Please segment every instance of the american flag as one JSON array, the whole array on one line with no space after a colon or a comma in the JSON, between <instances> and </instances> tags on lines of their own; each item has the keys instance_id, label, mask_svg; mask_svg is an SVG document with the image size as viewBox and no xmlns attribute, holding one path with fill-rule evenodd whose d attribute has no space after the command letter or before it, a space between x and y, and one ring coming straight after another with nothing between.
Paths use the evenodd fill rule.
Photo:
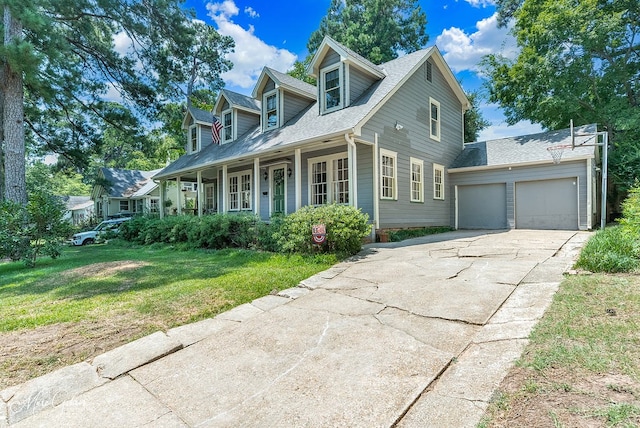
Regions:
<instances>
[{"instance_id":1,"label":"american flag","mask_svg":"<svg viewBox=\"0 0 640 428\"><path fill-rule=\"evenodd\" d=\"M221 138L220 133L223 127L220 121L214 116L213 115L212 132L212 142L215 144L220 144L220 142Z\"/></svg>"}]
</instances>

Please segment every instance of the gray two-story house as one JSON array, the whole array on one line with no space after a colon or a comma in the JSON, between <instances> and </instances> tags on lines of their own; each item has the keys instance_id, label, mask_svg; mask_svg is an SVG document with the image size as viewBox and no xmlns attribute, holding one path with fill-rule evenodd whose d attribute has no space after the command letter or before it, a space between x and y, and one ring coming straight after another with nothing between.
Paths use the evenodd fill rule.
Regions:
<instances>
[{"instance_id":1,"label":"gray two-story house","mask_svg":"<svg viewBox=\"0 0 640 428\"><path fill-rule=\"evenodd\" d=\"M187 182L196 193L196 207L186 212L202 215L210 213L251 212L266 220L276 214L292 213L303 206L336 203L353 205L368 214L375 230L431 226L491 229L524 228L557 229L592 229L597 215L597 128L593 125L581 128L578 136L568 130L463 145L464 115L470 103L436 46L424 49L377 66L334 40L326 36L308 68L317 81L316 87L265 66L250 97L222 89L212 112L190 108L182 125L187 134L187 153L155 175L163 199L168 184L181 189ZM561 166L554 163L548 149L560 145L567 148ZM187 205L178 199L175 212L180 214Z\"/></svg>"},{"instance_id":2,"label":"gray two-story house","mask_svg":"<svg viewBox=\"0 0 640 428\"><path fill-rule=\"evenodd\" d=\"M291 213L305 205L319 205L333 202L352 205L367 213L375 229L426 226L449 225L451 216L450 194L447 189L447 168L463 149L463 117L470 103L436 47L421 50L377 66L327 36L311 62L309 71L317 80L317 87L277 71L265 67L250 97L223 89L214 107L215 125L211 113L190 109L183 125L188 134L187 153L154 176L163 189L168 181L193 182L199 196L197 214L217 212L253 212L265 220L278 213ZM218 135L214 142L212 131Z\"/></svg>"}]
</instances>

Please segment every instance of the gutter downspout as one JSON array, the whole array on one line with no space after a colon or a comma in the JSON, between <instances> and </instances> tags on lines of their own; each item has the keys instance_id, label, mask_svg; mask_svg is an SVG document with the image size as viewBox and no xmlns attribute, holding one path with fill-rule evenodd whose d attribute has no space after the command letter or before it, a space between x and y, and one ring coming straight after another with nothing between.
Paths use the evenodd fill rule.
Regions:
<instances>
[{"instance_id":1,"label":"gutter downspout","mask_svg":"<svg viewBox=\"0 0 640 428\"><path fill-rule=\"evenodd\" d=\"M379 158L378 153L379 151L378 134L377 131L374 135L373 167L373 195L374 221L375 229L373 233L380 228L379 213Z\"/></svg>"},{"instance_id":2,"label":"gutter downspout","mask_svg":"<svg viewBox=\"0 0 640 428\"><path fill-rule=\"evenodd\" d=\"M346 132L344 136L348 145L349 175L349 185L350 205L351 205L357 208L358 207L357 198L357 148L354 139L353 135Z\"/></svg>"}]
</instances>

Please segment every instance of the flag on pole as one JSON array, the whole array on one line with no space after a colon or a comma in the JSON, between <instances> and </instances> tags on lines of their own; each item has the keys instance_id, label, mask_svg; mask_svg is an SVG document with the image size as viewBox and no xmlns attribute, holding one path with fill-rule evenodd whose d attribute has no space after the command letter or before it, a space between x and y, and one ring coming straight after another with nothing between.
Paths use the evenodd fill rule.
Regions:
<instances>
[{"instance_id":1,"label":"flag on pole","mask_svg":"<svg viewBox=\"0 0 640 428\"><path fill-rule=\"evenodd\" d=\"M220 144L220 142L221 138L220 133L223 127L220 121L214 116L213 115L212 132L212 140L213 144Z\"/></svg>"}]
</instances>

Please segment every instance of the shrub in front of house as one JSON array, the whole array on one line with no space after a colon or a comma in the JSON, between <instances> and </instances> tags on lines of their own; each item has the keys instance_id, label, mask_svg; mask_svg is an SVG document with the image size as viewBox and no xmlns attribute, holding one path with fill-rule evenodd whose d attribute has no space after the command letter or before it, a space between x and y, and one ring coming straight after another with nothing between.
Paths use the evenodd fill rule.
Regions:
<instances>
[{"instance_id":1,"label":"shrub in front of house","mask_svg":"<svg viewBox=\"0 0 640 428\"><path fill-rule=\"evenodd\" d=\"M621 226L611 226L597 232L589 240L581 251L580 255L576 263L576 267L595 272L607 272L611 273L631 271L637 268L639 264L638 259L639 254L637 240L633 239L630 234L626 233Z\"/></svg>"},{"instance_id":2,"label":"shrub in front of house","mask_svg":"<svg viewBox=\"0 0 640 428\"><path fill-rule=\"evenodd\" d=\"M628 195L622 205L622 210L623 216L620 223L625 233L629 234L633 238L637 240L640 239L640 182L636 181L636 184L629 190Z\"/></svg>"},{"instance_id":3,"label":"shrub in front of house","mask_svg":"<svg viewBox=\"0 0 640 428\"><path fill-rule=\"evenodd\" d=\"M39 256L46 255L54 259L61 255L62 249L70 235L72 230L71 225L63 219L65 210L65 206L59 198L45 190L35 190L30 193L28 202L25 206L8 201L0 203L0 259L8 258L14 261L23 260L26 266L34 267Z\"/></svg>"},{"instance_id":4,"label":"shrub in front of house","mask_svg":"<svg viewBox=\"0 0 640 428\"><path fill-rule=\"evenodd\" d=\"M285 252L313 253L318 251L331 252L341 255L352 255L361 250L364 238L370 234L371 226L368 222L368 215L353 207L344 205L333 204L315 207L306 206L284 218L280 227L274 234L279 250ZM324 224L326 228L326 242L321 245L314 244L312 238L312 227L319 224Z\"/></svg>"},{"instance_id":5,"label":"shrub in front of house","mask_svg":"<svg viewBox=\"0 0 640 428\"><path fill-rule=\"evenodd\" d=\"M137 217L123 224L120 231L120 236L129 241L146 245L158 243L175 244L183 245L187 248L218 249L229 247L251 248L255 246L257 241L256 230L259 220L255 215L243 214L221 214L217 215L199 217L189 216L170 216L162 219L151 217Z\"/></svg>"}]
</instances>

